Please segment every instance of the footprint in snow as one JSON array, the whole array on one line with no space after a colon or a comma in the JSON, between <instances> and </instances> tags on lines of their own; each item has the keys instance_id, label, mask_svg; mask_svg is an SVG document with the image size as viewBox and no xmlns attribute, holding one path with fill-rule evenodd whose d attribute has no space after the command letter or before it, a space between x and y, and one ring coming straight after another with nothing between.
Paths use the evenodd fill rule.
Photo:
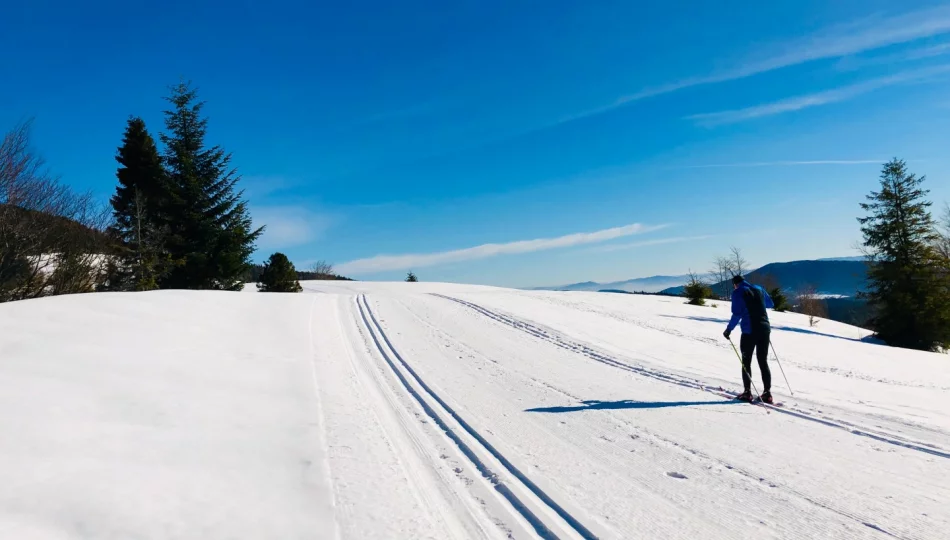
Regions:
<instances>
[{"instance_id":1,"label":"footprint in snow","mask_svg":"<svg viewBox=\"0 0 950 540\"><path fill-rule=\"evenodd\" d=\"M671 477L673 478L680 479L686 479L688 478L684 475L680 473L676 472L667 472L666 474Z\"/></svg>"}]
</instances>

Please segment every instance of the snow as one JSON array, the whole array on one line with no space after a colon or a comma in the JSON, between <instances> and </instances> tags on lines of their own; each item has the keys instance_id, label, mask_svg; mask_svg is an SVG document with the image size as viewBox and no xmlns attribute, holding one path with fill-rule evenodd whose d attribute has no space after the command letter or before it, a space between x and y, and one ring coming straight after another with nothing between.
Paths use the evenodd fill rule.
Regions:
<instances>
[{"instance_id":1,"label":"snow","mask_svg":"<svg viewBox=\"0 0 950 540\"><path fill-rule=\"evenodd\" d=\"M489 287L420 283L304 282L304 294L276 294L176 291L76 295L0 304L0 538L282 538L304 539L427 538L723 538L946 538L950 527L950 368L946 355L890 348L868 341L868 331L824 319L811 328L803 315L772 313L773 341L794 396L772 355L773 391L782 408L735 403L725 397L739 389L739 360L722 334L729 304L696 308L677 298L578 292L519 291Z\"/></svg>"}]
</instances>

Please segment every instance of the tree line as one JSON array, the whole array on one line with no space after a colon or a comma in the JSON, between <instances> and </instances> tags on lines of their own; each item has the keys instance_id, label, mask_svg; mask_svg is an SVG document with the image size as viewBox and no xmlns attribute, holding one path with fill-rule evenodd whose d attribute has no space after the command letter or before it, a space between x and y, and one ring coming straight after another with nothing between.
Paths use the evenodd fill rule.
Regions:
<instances>
[{"instance_id":1,"label":"tree line","mask_svg":"<svg viewBox=\"0 0 950 540\"><path fill-rule=\"evenodd\" d=\"M129 117L115 157L117 185L108 205L101 204L91 193L78 193L52 175L30 144L30 121L19 124L0 140L0 302L51 295L100 291L143 291L155 289L189 289L240 290L246 281L258 281L266 265L254 265L249 261L264 227L254 227L243 192L237 186L240 179L231 163L232 156L219 146L206 143L207 119L202 114L203 103L188 83L172 86L164 116L164 131L158 135L161 148L141 117ZM345 279L332 273L332 267L327 265L302 278Z\"/></svg>"},{"instance_id":2,"label":"tree line","mask_svg":"<svg viewBox=\"0 0 950 540\"><path fill-rule=\"evenodd\" d=\"M865 202L858 205L866 214L858 218L863 238L861 246L867 265L867 283L857 297L866 301L870 314L867 325L877 337L889 345L922 350L943 351L950 349L950 205L946 205L939 221L931 212L932 202L927 197L930 192L922 187L925 177L909 172L905 161L896 158L883 165L879 179L879 189L868 194ZM740 249L733 247L729 255L716 257L708 279L691 271L684 292L690 304L703 305L710 298L728 299L731 293L731 278L735 275L743 275L748 266ZM777 311L792 310L807 314L811 327L828 314L828 307L814 286L806 286L789 300L784 289L773 277L764 276L761 283L773 299Z\"/></svg>"}]
</instances>

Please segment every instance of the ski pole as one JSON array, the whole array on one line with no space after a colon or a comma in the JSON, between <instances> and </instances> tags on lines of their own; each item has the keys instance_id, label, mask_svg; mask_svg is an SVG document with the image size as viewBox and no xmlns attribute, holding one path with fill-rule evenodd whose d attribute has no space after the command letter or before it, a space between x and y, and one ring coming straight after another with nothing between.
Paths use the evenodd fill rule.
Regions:
<instances>
[{"instance_id":1,"label":"ski pole","mask_svg":"<svg viewBox=\"0 0 950 540\"><path fill-rule=\"evenodd\" d=\"M791 395L794 396L794 393L791 388L788 382L787 376L786 376L774 347L774 343L773 345L770 339L770 345L777 362L783 375L783 378L785 378L787 387L788 387Z\"/></svg>"},{"instance_id":2,"label":"ski pole","mask_svg":"<svg viewBox=\"0 0 950 540\"><path fill-rule=\"evenodd\" d=\"M750 372L746 369L743 362L740 354L734 343L731 338L727 338L737 356L740 361L740 365L744 373L749 377L752 387L756 394L756 395L760 395L755 385Z\"/></svg>"}]
</instances>

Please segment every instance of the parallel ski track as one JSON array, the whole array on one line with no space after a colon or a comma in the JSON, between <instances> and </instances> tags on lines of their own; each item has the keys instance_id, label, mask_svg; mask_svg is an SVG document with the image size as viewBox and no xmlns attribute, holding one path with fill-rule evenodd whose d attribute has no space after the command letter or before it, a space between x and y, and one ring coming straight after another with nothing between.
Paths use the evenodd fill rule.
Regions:
<instances>
[{"instance_id":1,"label":"parallel ski track","mask_svg":"<svg viewBox=\"0 0 950 540\"><path fill-rule=\"evenodd\" d=\"M813 497L788 485L763 477L761 473L754 472L664 436L654 431L633 423L609 410L604 410L603 414L608 417L616 424L639 433L651 444L657 447L663 447L684 454L692 455L710 464L716 464L756 485L766 485L772 488L778 487L783 491L797 497L818 509L830 512L872 529L893 538L911 540L911 536L906 538L893 533L873 523L871 519L838 507L831 501ZM529 377L530 381L536 385L557 393L573 401L581 401L579 397L563 389L536 378ZM464 346L461 342L445 333L439 328L420 317L400 302L419 322ZM813 531L808 531L815 537L821 537Z\"/></svg>"},{"instance_id":2,"label":"parallel ski track","mask_svg":"<svg viewBox=\"0 0 950 540\"><path fill-rule=\"evenodd\" d=\"M558 539L557 535L536 515L472 449L452 428L415 388L397 366L397 361L432 400L436 402L450 416L515 478L544 504L560 517L578 534L585 539L594 540L599 538L558 504L506 458L468 423L434 391L429 387L393 346L375 316L364 295L358 295L356 302L361 318L378 351L407 391L420 405L429 417L439 426L476 468L511 505L516 511L530 523L540 537L547 539Z\"/></svg>"},{"instance_id":3,"label":"parallel ski track","mask_svg":"<svg viewBox=\"0 0 950 540\"><path fill-rule=\"evenodd\" d=\"M471 302L453 297L435 293L431 295L460 304L496 321L524 332L562 348L581 354L593 360L640 375L677 385L701 390L727 398L735 397L733 395L696 380L673 375L657 370L629 364L593 349L588 345L576 342L549 330L543 329L532 323L512 316L496 312ZM852 434L943 458L950 459L950 453L927 444L873 431L850 423L827 417L819 417L807 412L787 406L774 406L762 403L768 410L772 410L829 427L836 428Z\"/></svg>"}]
</instances>

